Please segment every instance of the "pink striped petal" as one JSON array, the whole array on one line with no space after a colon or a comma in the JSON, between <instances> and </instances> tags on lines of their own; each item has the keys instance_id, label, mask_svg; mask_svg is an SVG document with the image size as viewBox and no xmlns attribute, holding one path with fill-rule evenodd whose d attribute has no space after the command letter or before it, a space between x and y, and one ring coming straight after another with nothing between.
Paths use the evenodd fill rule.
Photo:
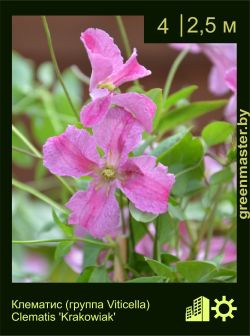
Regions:
<instances>
[{"instance_id":1,"label":"pink striped petal","mask_svg":"<svg viewBox=\"0 0 250 336\"><path fill-rule=\"evenodd\" d=\"M151 99L146 96L142 94L134 93L126 93L122 94L119 94L113 95L112 99L112 103L124 108L128 111L139 121L146 131L151 132L152 130L152 123L156 109L156 106Z\"/></svg>"},{"instance_id":2,"label":"pink striped petal","mask_svg":"<svg viewBox=\"0 0 250 336\"><path fill-rule=\"evenodd\" d=\"M216 95L222 95L228 92L228 88L225 82L225 74L224 70L216 66L213 66L209 74L208 82L209 90Z\"/></svg>"},{"instance_id":3,"label":"pink striped petal","mask_svg":"<svg viewBox=\"0 0 250 336\"><path fill-rule=\"evenodd\" d=\"M99 238L103 238L108 235L114 235L119 228L120 215L119 206L116 200L114 192L115 192L115 185L114 185L108 189L104 187L97 189L92 186L85 192L80 191L73 195L72 197L66 205L72 212L69 217L68 222L70 224L80 225L85 231L95 237Z\"/></svg>"},{"instance_id":4,"label":"pink striped petal","mask_svg":"<svg viewBox=\"0 0 250 336\"><path fill-rule=\"evenodd\" d=\"M94 138L84 130L81 130L73 126L68 126L67 130L60 135L49 138L43 147L44 161L44 165L48 168L51 173L63 176L68 176L79 177L91 174L93 170L99 163L99 159Z\"/></svg>"},{"instance_id":5,"label":"pink striped petal","mask_svg":"<svg viewBox=\"0 0 250 336\"><path fill-rule=\"evenodd\" d=\"M161 164L156 165L156 158L148 155L142 155L144 156L130 158L121 169L124 175L124 181L119 182L119 186L128 198L139 210L157 214L166 212L168 205L168 198L172 187L175 181L175 177L173 174L167 173L167 168Z\"/></svg>"},{"instance_id":6,"label":"pink striped petal","mask_svg":"<svg viewBox=\"0 0 250 336\"><path fill-rule=\"evenodd\" d=\"M104 31L100 29L90 28L81 34L81 39L87 51L88 55L92 68L91 84L90 91L95 87L97 83L103 80L112 73L115 68L120 68L123 64L123 59L119 49L110 36Z\"/></svg>"},{"instance_id":7,"label":"pink striped petal","mask_svg":"<svg viewBox=\"0 0 250 336\"><path fill-rule=\"evenodd\" d=\"M115 70L109 77L105 79L105 83L111 83L117 87L126 82L135 80L141 78L142 78L151 74L151 71L147 70L144 66L140 65L137 60L137 53L136 49L134 49L132 54L125 64L123 64L120 68L116 69Z\"/></svg>"},{"instance_id":8,"label":"pink striped petal","mask_svg":"<svg viewBox=\"0 0 250 336\"><path fill-rule=\"evenodd\" d=\"M98 145L103 149L105 153L109 163L117 167L127 158L128 153L135 149L141 140L141 137L143 129L141 125L134 119L132 115L123 109L118 107L114 107L109 110L107 115L101 123L93 127L93 133L96 141Z\"/></svg>"},{"instance_id":9,"label":"pink striped petal","mask_svg":"<svg viewBox=\"0 0 250 336\"><path fill-rule=\"evenodd\" d=\"M107 113L110 105L111 103L111 97L112 96L108 95L103 97L95 99L94 101L83 107L83 108L80 113L80 117L82 124L86 127L91 127L101 122Z\"/></svg>"}]
</instances>

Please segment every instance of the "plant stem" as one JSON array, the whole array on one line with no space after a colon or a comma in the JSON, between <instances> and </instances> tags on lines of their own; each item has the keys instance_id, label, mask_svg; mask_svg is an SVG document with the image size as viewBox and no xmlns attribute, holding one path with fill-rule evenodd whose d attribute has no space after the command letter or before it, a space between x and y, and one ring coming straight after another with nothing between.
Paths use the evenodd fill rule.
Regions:
<instances>
[{"instance_id":1,"label":"plant stem","mask_svg":"<svg viewBox=\"0 0 250 336\"><path fill-rule=\"evenodd\" d=\"M105 243L93 240L87 238L75 237L74 236L72 237L65 238L59 239L54 239L36 240L19 241L13 240L12 243L15 244L20 244L27 245L32 244L49 243L62 242L67 241L71 241L75 242L79 241L97 246L101 246L107 248L115 248L115 243L111 244L112 243Z\"/></svg>"},{"instance_id":2,"label":"plant stem","mask_svg":"<svg viewBox=\"0 0 250 336\"><path fill-rule=\"evenodd\" d=\"M37 158L42 159L36 155L35 154L25 150L25 149L20 148L15 146L12 146L12 150L18 152L19 152L23 154L25 154L34 158Z\"/></svg>"},{"instance_id":3,"label":"plant stem","mask_svg":"<svg viewBox=\"0 0 250 336\"><path fill-rule=\"evenodd\" d=\"M176 72L181 63L189 51L189 48L187 48L182 51L181 51L173 63L171 67L167 78L166 81L163 93L163 101L165 102L169 94L172 82Z\"/></svg>"},{"instance_id":4,"label":"plant stem","mask_svg":"<svg viewBox=\"0 0 250 336\"><path fill-rule=\"evenodd\" d=\"M116 19L120 32L125 48L127 58L129 58L131 54L131 49L127 34L121 16L116 16Z\"/></svg>"},{"instance_id":5,"label":"plant stem","mask_svg":"<svg viewBox=\"0 0 250 336\"><path fill-rule=\"evenodd\" d=\"M218 205L219 198L222 190L222 188L220 185L217 190L213 199L213 201L209 209L210 210L207 215L205 217L201 226L201 229L197 239L196 246L198 247L200 242L202 239L206 231L207 229L208 231L206 245L205 250L205 254L204 259L207 259L209 252L211 240L213 232L214 224L212 220L215 212Z\"/></svg>"},{"instance_id":6,"label":"plant stem","mask_svg":"<svg viewBox=\"0 0 250 336\"><path fill-rule=\"evenodd\" d=\"M121 235L116 238L116 240L115 259L114 260L114 281L117 282L123 282L127 279L125 279L126 275L125 272L125 268L124 270L127 260L127 236L123 235Z\"/></svg>"},{"instance_id":7,"label":"plant stem","mask_svg":"<svg viewBox=\"0 0 250 336\"><path fill-rule=\"evenodd\" d=\"M14 179L12 179L12 185L17 188L21 190L25 191L31 194L41 200L50 205L54 208L58 210L67 215L69 214L69 210L66 208L60 205L51 199L47 196L41 193L35 189L21 182Z\"/></svg>"},{"instance_id":8,"label":"plant stem","mask_svg":"<svg viewBox=\"0 0 250 336\"><path fill-rule=\"evenodd\" d=\"M158 218L156 218L155 223L155 229L154 246L154 254L153 252L154 256L154 259L157 259L155 260L160 261L160 252L159 235L159 225Z\"/></svg>"},{"instance_id":9,"label":"plant stem","mask_svg":"<svg viewBox=\"0 0 250 336\"><path fill-rule=\"evenodd\" d=\"M124 214L124 208L123 195L121 191L119 191L120 197L119 196L120 200L121 211L122 227L122 231L124 235L126 232L126 222Z\"/></svg>"},{"instance_id":10,"label":"plant stem","mask_svg":"<svg viewBox=\"0 0 250 336\"><path fill-rule=\"evenodd\" d=\"M39 154L39 152L30 142L14 125L12 125L12 129L13 133L17 135L23 142L34 154L37 158L42 159L42 156L40 152Z\"/></svg>"},{"instance_id":11,"label":"plant stem","mask_svg":"<svg viewBox=\"0 0 250 336\"><path fill-rule=\"evenodd\" d=\"M43 158L42 155L30 142L13 124L12 126L12 130L19 138L32 152L36 158L41 159ZM63 178L57 175L54 176L66 187L68 191L72 194L74 193L74 191ZM32 155L31 153L27 152L24 150L22 150L22 152L23 154ZM21 153L21 150L19 150L20 151Z\"/></svg>"},{"instance_id":12,"label":"plant stem","mask_svg":"<svg viewBox=\"0 0 250 336\"><path fill-rule=\"evenodd\" d=\"M55 175L55 176L65 187L69 192L73 195L75 191L74 190L61 176Z\"/></svg>"},{"instance_id":13,"label":"plant stem","mask_svg":"<svg viewBox=\"0 0 250 336\"><path fill-rule=\"evenodd\" d=\"M49 49L53 65L54 65L55 71L57 75L59 81L63 89L66 96L71 107L73 112L78 120L79 118L79 116L74 106L66 87L63 80L56 58L53 46L51 36L46 18L45 16L41 16L45 32L47 39Z\"/></svg>"}]
</instances>

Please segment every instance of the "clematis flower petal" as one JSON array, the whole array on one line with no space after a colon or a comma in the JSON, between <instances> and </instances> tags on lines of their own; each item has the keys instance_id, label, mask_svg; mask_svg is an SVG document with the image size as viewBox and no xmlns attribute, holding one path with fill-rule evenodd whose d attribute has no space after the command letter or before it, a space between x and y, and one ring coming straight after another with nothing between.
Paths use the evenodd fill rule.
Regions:
<instances>
[{"instance_id":1,"label":"clematis flower petal","mask_svg":"<svg viewBox=\"0 0 250 336\"><path fill-rule=\"evenodd\" d=\"M139 121L146 131L151 132L152 130L152 123L156 109L156 106L151 99L144 95L136 93L126 93L122 94L117 94L112 97L112 103L117 105L120 107L122 107L129 112Z\"/></svg>"},{"instance_id":2,"label":"clematis flower petal","mask_svg":"<svg viewBox=\"0 0 250 336\"><path fill-rule=\"evenodd\" d=\"M51 173L63 176L67 176L80 177L84 175L91 175L94 168L98 166L99 162L99 157L97 152L94 138L84 130L80 130L73 126L68 126L65 132L60 135L49 138L43 147L44 161L44 165L48 168Z\"/></svg>"},{"instance_id":3,"label":"clematis flower petal","mask_svg":"<svg viewBox=\"0 0 250 336\"><path fill-rule=\"evenodd\" d=\"M109 107L111 103L111 95L108 95L103 97L95 99L95 100L84 107L83 108L80 113L80 117L82 124L86 127L91 127L101 122L106 115L108 111Z\"/></svg>"},{"instance_id":4,"label":"clematis flower petal","mask_svg":"<svg viewBox=\"0 0 250 336\"><path fill-rule=\"evenodd\" d=\"M136 49L134 49L132 54L125 64L124 64L119 68L115 69L115 70L109 77L105 79L105 83L111 83L117 87L126 82L135 80L141 78L142 78L151 74L151 71L146 69L146 68L138 63L137 58L137 53Z\"/></svg>"},{"instance_id":5,"label":"clematis flower petal","mask_svg":"<svg viewBox=\"0 0 250 336\"><path fill-rule=\"evenodd\" d=\"M90 84L89 89L91 93L97 87L98 83L102 82L103 80L104 79L108 77L113 70L113 67L112 60L107 59L104 57L100 55L96 55L92 56L92 71L90 80Z\"/></svg>"},{"instance_id":6,"label":"clematis flower petal","mask_svg":"<svg viewBox=\"0 0 250 336\"><path fill-rule=\"evenodd\" d=\"M109 110L106 116L103 121L99 124L93 127L93 134L97 143L104 151L106 155L108 162L112 165L117 167L124 162L127 158L128 153L132 151L139 144L143 130L142 126L136 121L132 115L123 109L118 107L114 107Z\"/></svg>"},{"instance_id":7,"label":"clematis flower petal","mask_svg":"<svg viewBox=\"0 0 250 336\"><path fill-rule=\"evenodd\" d=\"M237 68L235 67L230 68L227 72L226 71L225 78L226 82L228 86L231 90L231 91L235 93L237 89Z\"/></svg>"},{"instance_id":8,"label":"clematis flower petal","mask_svg":"<svg viewBox=\"0 0 250 336\"><path fill-rule=\"evenodd\" d=\"M228 87L225 82L225 73L222 69L217 67L218 66L213 66L210 71L208 79L208 83L209 89L213 94L218 95L222 95L227 93L228 91Z\"/></svg>"},{"instance_id":9,"label":"clematis flower petal","mask_svg":"<svg viewBox=\"0 0 250 336\"><path fill-rule=\"evenodd\" d=\"M97 83L103 80L112 73L113 69L121 67L123 64L123 59L119 49L110 36L104 31L100 29L90 28L81 34L81 39L87 51L88 55L92 68L91 84L90 91L95 87Z\"/></svg>"},{"instance_id":10,"label":"clematis flower petal","mask_svg":"<svg viewBox=\"0 0 250 336\"><path fill-rule=\"evenodd\" d=\"M124 175L124 181L118 182L118 186L125 194L128 198L139 210L149 212L155 214L164 213L168 207L168 197L175 181L175 177L173 174L167 173L167 168L161 164L156 165L156 158L148 155L144 155L139 157L135 157L128 159L121 169Z\"/></svg>"},{"instance_id":11,"label":"clematis flower petal","mask_svg":"<svg viewBox=\"0 0 250 336\"><path fill-rule=\"evenodd\" d=\"M102 188L96 189L93 184L86 192L80 191L73 195L72 197L66 205L72 212L69 217L68 222L70 224L74 224L79 225L84 228L85 231L93 236L98 238L102 238L108 235L112 235L118 231L119 227L120 215L119 206L116 200L114 192L115 192L115 185L111 186L108 190L105 185Z\"/></svg>"}]
</instances>

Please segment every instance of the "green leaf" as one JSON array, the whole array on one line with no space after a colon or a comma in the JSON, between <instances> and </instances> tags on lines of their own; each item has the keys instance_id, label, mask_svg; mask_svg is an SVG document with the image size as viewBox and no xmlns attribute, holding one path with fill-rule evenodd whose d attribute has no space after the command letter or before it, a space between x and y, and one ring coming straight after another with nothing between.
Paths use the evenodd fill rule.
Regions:
<instances>
[{"instance_id":1,"label":"green leaf","mask_svg":"<svg viewBox=\"0 0 250 336\"><path fill-rule=\"evenodd\" d=\"M176 180L172 191L174 195L183 197L186 194L193 192L200 189L203 185L202 181L204 174L204 168L203 157L204 151L203 146L199 138L195 137L194 138L190 132L183 136L180 141L176 143L165 152L158 157L158 161L167 166L170 173L176 174Z\"/></svg>"},{"instance_id":2,"label":"green leaf","mask_svg":"<svg viewBox=\"0 0 250 336\"><path fill-rule=\"evenodd\" d=\"M12 158L15 164L20 167L25 168L31 168L34 162L34 158L24 153L23 153L13 150L12 153ZM20 139L13 131L12 133L12 145L19 148L26 150L27 150L27 148ZM20 122L15 124L16 128L24 135L28 138L28 137L25 125L22 123Z\"/></svg>"},{"instance_id":3,"label":"green leaf","mask_svg":"<svg viewBox=\"0 0 250 336\"><path fill-rule=\"evenodd\" d=\"M73 229L72 225L68 225L66 221L64 222L59 218L54 209L52 209L52 216L54 221L58 226L65 234L68 238L69 237L73 235Z\"/></svg>"},{"instance_id":4,"label":"green leaf","mask_svg":"<svg viewBox=\"0 0 250 336\"><path fill-rule=\"evenodd\" d=\"M83 264L84 268L91 266L95 266L97 263L97 258L99 254L102 249L102 247L93 245L94 244L84 243L84 262ZM92 238L90 237L85 237L88 238Z\"/></svg>"},{"instance_id":5,"label":"green leaf","mask_svg":"<svg viewBox=\"0 0 250 336\"><path fill-rule=\"evenodd\" d=\"M33 87L34 73L34 66L32 62L30 60L26 59L16 52L12 52L12 86L14 90L13 93L12 97L14 105L19 100L26 94L31 91Z\"/></svg>"},{"instance_id":6,"label":"green leaf","mask_svg":"<svg viewBox=\"0 0 250 336\"><path fill-rule=\"evenodd\" d=\"M40 180L47 174L47 170L43 164L43 161L41 160L39 160L36 165L35 170L35 180Z\"/></svg>"},{"instance_id":7,"label":"green leaf","mask_svg":"<svg viewBox=\"0 0 250 336\"><path fill-rule=\"evenodd\" d=\"M37 77L39 81L47 87L49 87L54 83L55 79L55 74L53 64L50 62L45 62L40 65L37 70Z\"/></svg>"},{"instance_id":8,"label":"green leaf","mask_svg":"<svg viewBox=\"0 0 250 336\"><path fill-rule=\"evenodd\" d=\"M71 69L66 69L63 73L62 75L64 83L66 87L70 97L76 108L80 108L82 104L83 86L82 82L80 80ZM72 115L72 110L67 98L59 82L57 82L54 89L54 100L56 108L59 113L62 113L68 115Z\"/></svg>"},{"instance_id":9,"label":"green leaf","mask_svg":"<svg viewBox=\"0 0 250 336\"><path fill-rule=\"evenodd\" d=\"M152 276L150 277L140 277L130 280L126 281L126 283L156 283L163 282L164 278L160 276Z\"/></svg>"},{"instance_id":10,"label":"green leaf","mask_svg":"<svg viewBox=\"0 0 250 336\"><path fill-rule=\"evenodd\" d=\"M57 246L55 250L55 259L56 261L62 258L68 253L69 253L69 252L71 248L74 243L75 242L69 241L62 241L64 242L60 242Z\"/></svg>"},{"instance_id":11,"label":"green leaf","mask_svg":"<svg viewBox=\"0 0 250 336\"><path fill-rule=\"evenodd\" d=\"M143 212L139 210L135 207L133 203L130 202L129 205L129 209L131 214L136 221L144 223L148 223L153 221L158 215L153 214L148 212Z\"/></svg>"},{"instance_id":12,"label":"green leaf","mask_svg":"<svg viewBox=\"0 0 250 336\"><path fill-rule=\"evenodd\" d=\"M162 263L169 265L169 264L178 262L179 260L179 258L174 255L172 255L168 253L165 252L161 254L161 259Z\"/></svg>"},{"instance_id":13,"label":"green leaf","mask_svg":"<svg viewBox=\"0 0 250 336\"><path fill-rule=\"evenodd\" d=\"M167 110L172 106L176 104L179 100L183 99L187 99L196 89L197 91L198 86L196 85L193 85L183 88L169 96L165 102L164 103L164 109Z\"/></svg>"},{"instance_id":14,"label":"green leaf","mask_svg":"<svg viewBox=\"0 0 250 336\"><path fill-rule=\"evenodd\" d=\"M139 156L143 154L146 148L155 140L156 136L154 135L150 136L142 143L144 144L139 145L133 152L135 156Z\"/></svg>"},{"instance_id":15,"label":"green leaf","mask_svg":"<svg viewBox=\"0 0 250 336\"><path fill-rule=\"evenodd\" d=\"M54 129L52 125L51 121L48 116L44 115L36 115L38 116L32 118L31 121L31 125L32 133L35 138L40 145L44 144L46 140L50 137L54 135Z\"/></svg>"},{"instance_id":16,"label":"green leaf","mask_svg":"<svg viewBox=\"0 0 250 336\"><path fill-rule=\"evenodd\" d=\"M196 165L200 162L203 156L203 152L204 152L202 144L199 138L195 137L194 138L190 132L183 136L180 141L176 143L168 150L162 154L158 157L158 161L167 166L168 166L169 172L176 174Z\"/></svg>"},{"instance_id":17,"label":"green leaf","mask_svg":"<svg viewBox=\"0 0 250 336\"><path fill-rule=\"evenodd\" d=\"M155 274L162 277L169 279L171 281L172 279L173 281L175 277L174 273L171 268L170 268L164 264L163 264L158 261L151 259L145 258L146 261L149 265Z\"/></svg>"},{"instance_id":18,"label":"green leaf","mask_svg":"<svg viewBox=\"0 0 250 336\"><path fill-rule=\"evenodd\" d=\"M158 157L169 150L169 149L177 143L188 133L190 129L184 128L184 129L176 134L172 135L173 136L168 137L161 142L159 144L156 148L151 151L151 155Z\"/></svg>"},{"instance_id":19,"label":"green leaf","mask_svg":"<svg viewBox=\"0 0 250 336\"><path fill-rule=\"evenodd\" d=\"M156 104L157 108L155 114L155 116L153 122L153 129L155 129L156 128L158 124L160 119L160 115L162 110L163 99L162 94L162 89L160 88L155 88L148 91L146 92L146 96L147 96L152 99L155 104Z\"/></svg>"},{"instance_id":20,"label":"green leaf","mask_svg":"<svg viewBox=\"0 0 250 336\"><path fill-rule=\"evenodd\" d=\"M106 268L103 266L94 267L96 266L90 266L86 268L82 274L78 277L77 282L81 282L104 283L110 282Z\"/></svg>"},{"instance_id":21,"label":"green leaf","mask_svg":"<svg viewBox=\"0 0 250 336\"><path fill-rule=\"evenodd\" d=\"M215 184L219 184L229 182L231 182L233 178L234 174L230 168L231 167L227 167L222 170L212 175L210 179L210 184L214 185Z\"/></svg>"},{"instance_id":22,"label":"green leaf","mask_svg":"<svg viewBox=\"0 0 250 336\"><path fill-rule=\"evenodd\" d=\"M172 194L178 197L182 197L189 194L197 192L203 188L204 186L204 179L203 181L204 173L204 164L203 159L200 163L193 166L180 173L176 176L176 181L172 190Z\"/></svg>"},{"instance_id":23,"label":"green leaf","mask_svg":"<svg viewBox=\"0 0 250 336\"><path fill-rule=\"evenodd\" d=\"M202 132L202 136L208 146L211 146L219 144L225 142L228 138L229 136L233 134L235 126L225 121L217 121L212 123L211 123L204 128Z\"/></svg>"},{"instance_id":24,"label":"green leaf","mask_svg":"<svg viewBox=\"0 0 250 336\"><path fill-rule=\"evenodd\" d=\"M184 214L182 210L179 206L173 205L169 200L168 209L169 213L172 218L176 218L180 220L184 220L185 218L184 219Z\"/></svg>"},{"instance_id":25,"label":"green leaf","mask_svg":"<svg viewBox=\"0 0 250 336\"><path fill-rule=\"evenodd\" d=\"M215 100L213 101L205 101L197 102L177 108L172 111L167 113L158 125L157 130L162 133L172 129L189 121L199 117L205 114L214 110L218 109L226 104L228 100Z\"/></svg>"},{"instance_id":26,"label":"green leaf","mask_svg":"<svg viewBox=\"0 0 250 336\"><path fill-rule=\"evenodd\" d=\"M176 263L177 270L184 278L186 280L189 282L207 282L214 275L217 270L216 266L214 263L206 261L181 261Z\"/></svg>"},{"instance_id":27,"label":"green leaf","mask_svg":"<svg viewBox=\"0 0 250 336\"><path fill-rule=\"evenodd\" d=\"M89 282L90 277L93 272L95 268L95 266L89 266L88 268L87 266L77 279L77 283L82 283Z\"/></svg>"},{"instance_id":28,"label":"green leaf","mask_svg":"<svg viewBox=\"0 0 250 336\"><path fill-rule=\"evenodd\" d=\"M169 213L167 213L159 215L158 220L158 226L159 226L158 230L159 240L160 244L167 243L171 245L175 238L177 233L179 220L175 218L172 218Z\"/></svg>"}]
</instances>

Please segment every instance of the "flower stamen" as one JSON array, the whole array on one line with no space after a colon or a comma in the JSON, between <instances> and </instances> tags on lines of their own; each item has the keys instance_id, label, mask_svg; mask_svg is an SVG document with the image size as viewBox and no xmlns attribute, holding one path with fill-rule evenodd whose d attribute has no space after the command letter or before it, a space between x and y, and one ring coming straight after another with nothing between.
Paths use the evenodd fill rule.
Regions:
<instances>
[{"instance_id":1,"label":"flower stamen","mask_svg":"<svg viewBox=\"0 0 250 336\"><path fill-rule=\"evenodd\" d=\"M116 172L114 168L112 167L107 167L103 169L101 173L105 180L108 181L114 180L116 177Z\"/></svg>"}]
</instances>

